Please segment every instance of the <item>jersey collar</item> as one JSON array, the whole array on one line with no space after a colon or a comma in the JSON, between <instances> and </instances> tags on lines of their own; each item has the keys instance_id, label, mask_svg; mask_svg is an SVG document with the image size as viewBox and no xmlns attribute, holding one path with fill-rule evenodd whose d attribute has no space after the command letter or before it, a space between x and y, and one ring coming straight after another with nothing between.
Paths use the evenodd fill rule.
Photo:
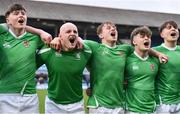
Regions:
<instances>
[{"instance_id":1,"label":"jersey collar","mask_svg":"<svg viewBox=\"0 0 180 114\"><path fill-rule=\"evenodd\" d=\"M111 47L108 45L103 43L101 44L109 48L116 48L118 46L116 45L112 47Z\"/></svg>"},{"instance_id":2,"label":"jersey collar","mask_svg":"<svg viewBox=\"0 0 180 114\"><path fill-rule=\"evenodd\" d=\"M149 57L149 55L143 58L142 57L138 55L139 54L134 51L134 53L137 57L143 61L146 61Z\"/></svg>"},{"instance_id":3,"label":"jersey collar","mask_svg":"<svg viewBox=\"0 0 180 114\"><path fill-rule=\"evenodd\" d=\"M26 31L21 35L17 37L10 28L9 31L16 39L19 39L23 37L26 33Z\"/></svg>"},{"instance_id":4,"label":"jersey collar","mask_svg":"<svg viewBox=\"0 0 180 114\"><path fill-rule=\"evenodd\" d=\"M161 46L171 51L172 51L176 50L177 46L176 46L173 48L168 47L163 43L162 42Z\"/></svg>"}]
</instances>

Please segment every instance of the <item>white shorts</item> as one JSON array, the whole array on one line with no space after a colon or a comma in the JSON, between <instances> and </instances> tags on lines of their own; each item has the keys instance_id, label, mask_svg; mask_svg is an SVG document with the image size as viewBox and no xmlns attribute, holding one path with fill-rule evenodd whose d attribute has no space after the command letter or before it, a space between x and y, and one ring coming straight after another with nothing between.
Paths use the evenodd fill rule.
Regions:
<instances>
[{"instance_id":1,"label":"white shorts","mask_svg":"<svg viewBox=\"0 0 180 114\"><path fill-rule=\"evenodd\" d=\"M84 105L83 100L82 100L79 102L74 103L70 104L65 104L67 105L62 104L58 104L48 98L48 96L46 96L45 107L45 114L68 114L66 113L71 114L85 114Z\"/></svg>"},{"instance_id":2,"label":"white shorts","mask_svg":"<svg viewBox=\"0 0 180 114\"><path fill-rule=\"evenodd\" d=\"M0 114L39 114L39 107L38 98L37 94L24 94L23 96L19 94L0 94Z\"/></svg>"},{"instance_id":3,"label":"white shorts","mask_svg":"<svg viewBox=\"0 0 180 114\"><path fill-rule=\"evenodd\" d=\"M162 104L158 106L157 105L156 114L169 114L173 113L174 114L180 114L180 103L178 104Z\"/></svg>"},{"instance_id":4,"label":"white shorts","mask_svg":"<svg viewBox=\"0 0 180 114\"><path fill-rule=\"evenodd\" d=\"M100 107L96 108L89 108L89 114L124 114L124 112L125 112L123 108L114 108L114 109L103 107Z\"/></svg>"},{"instance_id":5,"label":"white shorts","mask_svg":"<svg viewBox=\"0 0 180 114\"><path fill-rule=\"evenodd\" d=\"M126 111L125 114L157 114L155 113L138 113L134 112Z\"/></svg>"}]
</instances>

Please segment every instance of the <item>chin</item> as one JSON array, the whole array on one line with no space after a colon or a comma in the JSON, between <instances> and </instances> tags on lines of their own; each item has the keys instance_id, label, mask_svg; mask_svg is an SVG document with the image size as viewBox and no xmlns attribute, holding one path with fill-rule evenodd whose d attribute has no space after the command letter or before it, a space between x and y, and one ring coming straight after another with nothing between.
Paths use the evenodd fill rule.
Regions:
<instances>
[{"instance_id":1,"label":"chin","mask_svg":"<svg viewBox=\"0 0 180 114\"><path fill-rule=\"evenodd\" d=\"M117 42L117 39L112 39L114 40L110 40L113 42Z\"/></svg>"},{"instance_id":2,"label":"chin","mask_svg":"<svg viewBox=\"0 0 180 114\"><path fill-rule=\"evenodd\" d=\"M146 49L142 49L145 51L149 51L150 48L144 48Z\"/></svg>"},{"instance_id":3,"label":"chin","mask_svg":"<svg viewBox=\"0 0 180 114\"><path fill-rule=\"evenodd\" d=\"M77 47L75 46L70 46L70 49L75 49Z\"/></svg>"},{"instance_id":4,"label":"chin","mask_svg":"<svg viewBox=\"0 0 180 114\"><path fill-rule=\"evenodd\" d=\"M21 25L23 26L18 26L17 29L25 29L25 26L27 25Z\"/></svg>"}]
</instances>

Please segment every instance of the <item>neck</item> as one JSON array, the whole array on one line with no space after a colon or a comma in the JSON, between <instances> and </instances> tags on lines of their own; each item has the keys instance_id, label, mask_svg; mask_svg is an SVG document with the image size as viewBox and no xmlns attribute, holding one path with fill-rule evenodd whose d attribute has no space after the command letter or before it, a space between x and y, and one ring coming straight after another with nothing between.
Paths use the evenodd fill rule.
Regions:
<instances>
[{"instance_id":1,"label":"neck","mask_svg":"<svg viewBox=\"0 0 180 114\"><path fill-rule=\"evenodd\" d=\"M73 48L71 48L67 47L61 40L61 46L63 51L71 51L75 49Z\"/></svg>"},{"instance_id":2,"label":"neck","mask_svg":"<svg viewBox=\"0 0 180 114\"><path fill-rule=\"evenodd\" d=\"M116 45L116 41L107 42L107 41L102 40L102 43L108 45L110 47L114 47Z\"/></svg>"},{"instance_id":3,"label":"neck","mask_svg":"<svg viewBox=\"0 0 180 114\"><path fill-rule=\"evenodd\" d=\"M23 34L24 32L25 34L25 29L23 28L19 29L15 29L12 27L9 28L12 30L12 31L17 37Z\"/></svg>"},{"instance_id":4,"label":"neck","mask_svg":"<svg viewBox=\"0 0 180 114\"><path fill-rule=\"evenodd\" d=\"M71 49L62 44L62 50L65 51L72 51L74 49Z\"/></svg>"},{"instance_id":5,"label":"neck","mask_svg":"<svg viewBox=\"0 0 180 114\"><path fill-rule=\"evenodd\" d=\"M173 48L176 47L177 43L177 41L173 42L170 42L164 41L165 46L169 48Z\"/></svg>"},{"instance_id":6,"label":"neck","mask_svg":"<svg viewBox=\"0 0 180 114\"><path fill-rule=\"evenodd\" d=\"M135 52L141 57L144 58L148 56L148 50L146 51L142 51L138 49L135 48Z\"/></svg>"}]
</instances>

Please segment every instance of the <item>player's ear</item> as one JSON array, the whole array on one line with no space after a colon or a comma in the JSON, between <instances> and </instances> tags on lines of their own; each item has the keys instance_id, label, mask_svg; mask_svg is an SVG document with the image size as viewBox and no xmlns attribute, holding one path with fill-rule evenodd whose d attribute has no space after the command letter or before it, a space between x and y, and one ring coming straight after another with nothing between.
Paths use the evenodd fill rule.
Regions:
<instances>
[{"instance_id":1,"label":"player's ear","mask_svg":"<svg viewBox=\"0 0 180 114\"><path fill-rule=\"evenodd\" d=\"M132 42L135 47L137 44L134 40L133 40Z\"/></svg>"},{"instance_id":2,"label":"player's ear","mask_svg":"<svg viewBox=\"0 0 180 114\"><path fill-rule=\"evenodd\" d=\"M6 18L6 23L9 24L9 20L10 19Z\"/></svg>"},{"instance_id":3,"label":"player's ear","mask_svg":"<svg viewBox=\"0 0 180 114\"><path fill-rule=\"evenodd\" d=\"M101 40L103 37L103 35L101 33L98 35Z\"/></svg>"},{"instance_id":4,"label":"player's ear","mask_svg":"<svg viewBox=\"0 0 180 114\"><path fill-rule=\"evenodd\" d=\"M161 38L164 38L164 35L162 31L160 34Z\"/></svg>"}]
</instances>

